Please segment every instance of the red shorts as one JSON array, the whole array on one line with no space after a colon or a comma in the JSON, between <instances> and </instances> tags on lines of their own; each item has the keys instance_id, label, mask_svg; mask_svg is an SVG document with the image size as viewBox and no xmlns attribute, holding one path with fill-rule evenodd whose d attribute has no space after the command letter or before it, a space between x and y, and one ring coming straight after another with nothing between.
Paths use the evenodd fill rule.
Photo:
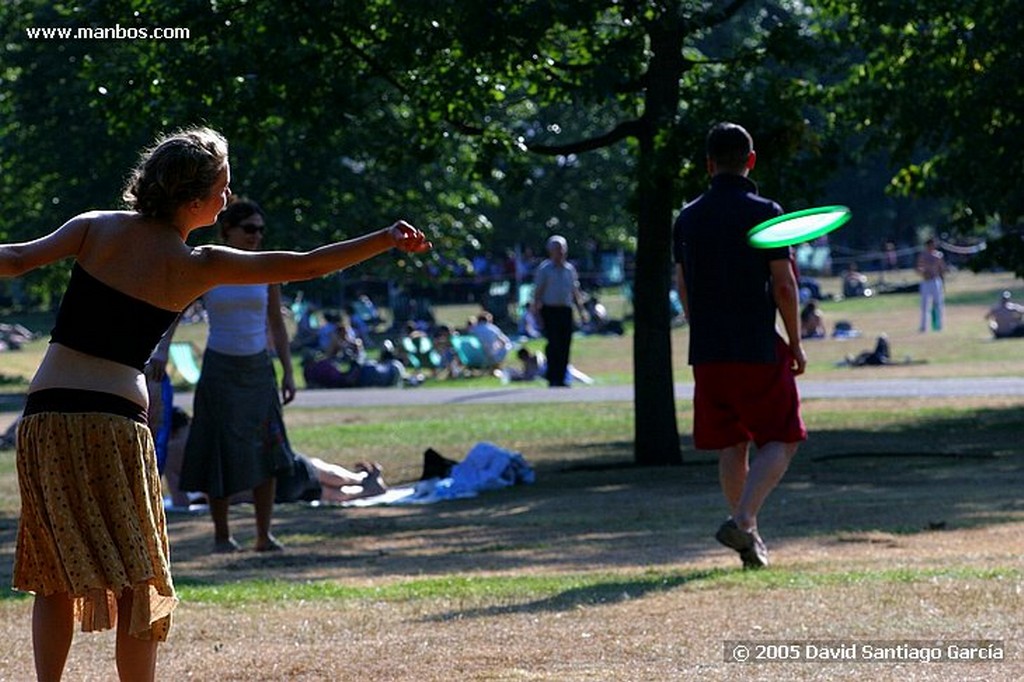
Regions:
<instances>
[{"instance_id":1,"label":"red shorts","mask_svg":"<svg viewBox=\"0 0 1024 682\"><path fill-rule=\"evenodd\" d=\"M717 450L753 440L759 448L769 442L795 443L807 439L807 431L800 414L799 394L791 366L791 357L788 347L780 341L780 361L775 364L731 363L712 363L693 366L695 381L694 408L694 440L696 449Z\"/></svg>"}]
</instances>

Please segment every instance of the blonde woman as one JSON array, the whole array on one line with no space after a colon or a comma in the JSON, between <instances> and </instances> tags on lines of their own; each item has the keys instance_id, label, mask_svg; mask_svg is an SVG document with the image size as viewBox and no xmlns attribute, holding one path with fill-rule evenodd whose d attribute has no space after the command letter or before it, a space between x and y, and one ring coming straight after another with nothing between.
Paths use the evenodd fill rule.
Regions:
<instances>
[{"instance_id":1,"label":"blonde woman","mask_svg":"<svg viewBox=\"0 0 1024 682\"><path fill-rule=\"evenodd\" d=\"M165 520L151 434L145 423L148 395L142 370L149 355L170 324L186 306L215 285L279 282L312 278L358 263L393 248L419 253L430 246L422 233L403 222L352 240L325 245L308 252L249 252L222 246L190 247L185 240L194 229L213 224L231 192L227 142L218 132L196 127L164 137L143 153L125 188L126 211L96 211L78 215L51 233L33 241L0 245L0 277L15 277L43 265L68 258L74 259L71 279L62 299L49 347L29 389L25 414L19 425L17 461L22 506L12 586L35 594L32 625L36 672L39 680L61 679L77 617L84 631L116 628L116 666L122 680L153 680L158 642L166 638L177 599L170 574Z\"/></svg>"}]
</instances>

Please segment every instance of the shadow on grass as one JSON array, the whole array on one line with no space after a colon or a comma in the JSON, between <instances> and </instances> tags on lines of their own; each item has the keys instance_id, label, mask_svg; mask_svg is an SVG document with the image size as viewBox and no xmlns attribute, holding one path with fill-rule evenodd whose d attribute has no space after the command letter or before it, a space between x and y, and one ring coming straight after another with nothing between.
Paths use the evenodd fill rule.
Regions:
<instances>
[{"instance_id":1,"label":"shadow on grass","mask_svg":"<svg viewBox=\"0 0 1024 682\"><path fill-rule=\"evenodd\" d=\"M425 618L425 622L441 622L456 619L485 617L512 614L526 614L567 611L581 606L608 605L636 599L652 593L665 592L683 586L717 578L726 572L721 569L689 571L670 576L657 576L600 583L567 589L550 596L516 604L495 605L447 611Z\"/></svg>"},{"instance_id":2,"label":"shadow on grass","mask_svg":"<svg viewBox=\"0 0 1024 682\"><path fill-rule=\"evenodd\" d=\"M583 467L567 468L566 463L550 457L537 463L538 483L487 493L476 498L422 506L355 509L285 505L275 510L275 531L289 549L271 556L250 551L231 556L211 556L212 528L207 515L168 518L175 574L186 580L220 583L272 577L299 580L393 578L397 576L476 575L525 571L565 573L650 568L669 571L709 557L733 568L736 557L716 544L711 536L725 515L713 453L684 452L684 467L633 467L631 442L580 443ZM811 538L825 546L842 542L841 533L876 531L902 535L988 526L1024 520L1024 502L1018 488L1024 474L1024 410L1015 407L927 412L897 421L861 416L851 427L815 429L760 516L767 540ZM0 515L0 600L17 596L9 590L17 517L9 512ZM633 593L627 586L594 586L538 601L535 608ZM242 506L232 509L232 525L243 544L252 541L252 507Z\"/></svg>"}]
</instances>

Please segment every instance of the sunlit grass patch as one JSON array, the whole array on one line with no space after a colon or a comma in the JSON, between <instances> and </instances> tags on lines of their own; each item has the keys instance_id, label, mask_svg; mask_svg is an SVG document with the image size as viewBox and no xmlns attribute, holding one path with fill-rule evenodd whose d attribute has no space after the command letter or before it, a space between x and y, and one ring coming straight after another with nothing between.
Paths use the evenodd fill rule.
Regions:
<instances>
[{"instance_id":1,"label":"sunlit grass patch","mask_svg":"<svg viewBox=\"0 0 1024 682\"><path fill-rule=\"evenodd\" d=\"M801 568L775 568L757 571L726 569L691 569L664 571L652 570L637 574L596 573L560 575L556 574L477 576L447 576L390 582L378 585L359 586L329 581L248 580L228 583L209 584L189 580L177 586L184 601L209 604L234 605L286 601L358 600L396 602L439 600L483 603L525 602L557 598L564 604L593 604L640 597L648 593L682 588L695 589L767 589L812 590L824 587L920 583L950 583L966 581L1020 581L1024 576L1021 568L957 566L929 568L901 566L889 569L863 569L843 571L805 570Z\"/></svg>"}]
</instances>

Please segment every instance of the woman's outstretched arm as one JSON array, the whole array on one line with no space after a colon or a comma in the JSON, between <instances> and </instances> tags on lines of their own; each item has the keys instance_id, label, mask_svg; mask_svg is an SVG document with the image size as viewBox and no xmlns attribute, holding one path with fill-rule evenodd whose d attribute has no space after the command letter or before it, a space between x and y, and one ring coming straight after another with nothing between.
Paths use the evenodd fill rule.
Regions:
<instances>
[{"instance_id":1,"label":"woman's outstretched arm","mask_svg":"<svg viewBox=\"0 0 1024 682\"><path fill-rule=\"evenodd\" d=\"M277 283L313 279L360 263L393 248L412 253L420 253L431 249L431 244L419 230L402 220L388 228L346 241L328 244L306 252L282 251L251 252L216 246L202 246L193 250L194 274L206 286L229 283L234 284Z\"/></svg>"},{"instance_id":2,"label":"woman's outstretched arm","mask_svg":"<svg viewBox=\"0 0 1024 682\"><path fill-rule=\"evenodd\" d=\"M84 241L89 228L90 221L88 213L74 217L49 235L30 241L10 244L0 244L0 277L16 277L41 266L68 257L76 255Z\"/></svg>"}]
</instances>

